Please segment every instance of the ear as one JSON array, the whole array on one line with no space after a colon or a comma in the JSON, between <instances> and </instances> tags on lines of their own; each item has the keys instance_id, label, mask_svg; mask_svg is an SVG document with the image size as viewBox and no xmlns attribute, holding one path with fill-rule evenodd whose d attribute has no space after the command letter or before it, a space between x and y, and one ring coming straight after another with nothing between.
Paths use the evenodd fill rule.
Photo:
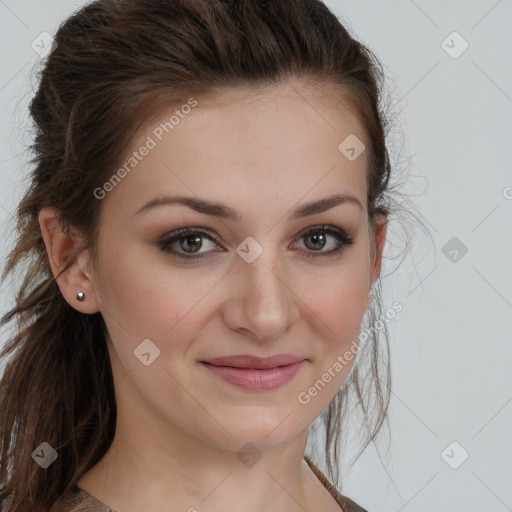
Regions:
<instances>
[{"instance_id":1,"label":"ear","mask_svg":"<svg viewBox=\"0 0 512 512\"><path fill-rule=\"evenodd\" d=\"M382 215L377 217L376 223L375 234L375 248L373 256L371 262L371 279L372 283L379 277L381 269L382 255L386 240L387 232L388 221L387 217Z\"/></svg>"},{"instance_id":2,"label":"ear","mask_svg":"<svg viewBox=\"0 0 512 512\"><path fill-rule=\"evenodd\" d=\"M90 258L89 251L80 250L83 238L79 235L72 235L64 231L59 219L60 211L53 207L43 207L39 214L39 222L49 261L52 272L65 299L74 309L86 314L91 314L99 311L96 289L90 273ZM77 300L77 292L82 292L86 295L83 301ZM62 270L68 264L68 268L59 275Z\"/></svg>"},{"instance_id":3,"label":"ear","mask_svg":"<svg viewBox=\"0 0 512 512\"><path fill-rule=\"evenodd\" d=\"M379 215L376 220L374 248L373 247L372 256L370 260L369 283L369 287L371 287L380 274L382 261L383 250L386 242L388 221L387 216ZM368 308L370 304L371 296L369 292L367 303Z\"/></svg>"}]
</instances>

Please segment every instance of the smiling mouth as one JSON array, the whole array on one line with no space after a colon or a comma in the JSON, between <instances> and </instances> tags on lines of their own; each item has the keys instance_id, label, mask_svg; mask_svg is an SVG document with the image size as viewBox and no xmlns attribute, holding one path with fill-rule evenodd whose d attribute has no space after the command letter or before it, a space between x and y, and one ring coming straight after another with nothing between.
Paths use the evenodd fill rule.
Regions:
<instances>
[{"instance_id":1,"label":"smiling mouth","mask_svg":"<svg viewBox=\"0 0 512 512\"><path fill-rule=\"evenodd\" d=\"M202 361L200 363L213 374L225 381L243 389L250 390L270 390L278 388L290 381L307 361L303 359L290 364L281 365L268 368L249 368L237 366L238 367L216 364L210 362Z\"/></svg>"}]
</instances>

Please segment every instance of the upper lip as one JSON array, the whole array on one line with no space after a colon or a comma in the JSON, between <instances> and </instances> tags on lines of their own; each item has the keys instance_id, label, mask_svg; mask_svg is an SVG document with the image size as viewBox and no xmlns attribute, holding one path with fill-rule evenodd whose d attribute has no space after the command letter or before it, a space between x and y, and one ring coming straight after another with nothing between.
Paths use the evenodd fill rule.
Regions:
<instances>
[{"instance_id":1,"label":"upper lip","mask_svg":"<svg viewBox=\"0 0 512 512\"><path fill-rule=\"evenodd\" d=\"M219 357L201 361L219 366L227 366L240 368L257 369L268 369L293 364L306 359L304 357L292 354L280 354L269 357L261 358L261 357L250 355L238 355Z\"/></svg>"}]
</instances>

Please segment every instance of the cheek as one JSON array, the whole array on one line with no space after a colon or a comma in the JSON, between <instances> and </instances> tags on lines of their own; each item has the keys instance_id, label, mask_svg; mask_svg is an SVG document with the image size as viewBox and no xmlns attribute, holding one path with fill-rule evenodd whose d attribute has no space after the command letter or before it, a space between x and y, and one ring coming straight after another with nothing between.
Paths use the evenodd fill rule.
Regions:
<instances>
[{"instance_id":1,"label":"cheek","mask_svg":"<svg viewBox=\"0 0 512 512\"><path fill-rule=\"evenodd\" d=\"M317 279L314 287L310 285L305 296L309 298L306 302L318 318L318 322L324 322L327 339L332 337L338 340L340 335L344 337L358 334L362 320L367 308L368 292L368 276L366 264L340 266L331 273L324 275L321 279Z\"/></svg>"},{"instance_id":2,"label":"cheek","mask_svg":"<svg viewBox=\"0 0 512 512\"><path fill-rule=\"evenodd\" d=\"M322 278L323 285L315 288L316 292L310 294L309 302L312 312L308 321L312 337L318 342L311 348L314 364L311 369L311 374L305 377L305 385L297 397L300 404L311 403L312 413L315 417L330 403L345 381L355 361L358 351L361 324L367 307L368 285L367 270L365 265L353 266L340 268L328 278Z\"/></svg>"},{"instance_id":3,"label":"cheek","mask_svg":"<svg viewBox=\"0 0 512 512\"><path fill-rule=\"evenodd\" d=\"M111 249L117 246L113 243L105 247L99 279L103 314L114 345L118 351L133 356L133 350L145 339L150 339L158 346L162 353L180 351L201 324L202 306L208 302L208 292L214 289L219 276L212 272L208 274L202 272L199 278L197 271L174 267L165 263L165 258L155 258L155 250L125 243L123 250Z\"/></svg>"},{"instance_id":4,"label":"cheek","mask_svg":"<svg viewBox=\"0 0 512 512\"><path fill-rule=\"evenodd\" d=\"M134 343L146 338L160 338L186 313L188 300L182 281L177 273L173 279L161 272L166 270L165 266L157 266L154 262L154 256L149 249L131 245L121 238L116 238L111 233L108 244L104 242L100 258L101 264L98 282L102 313L106 318L113 340L118 339L126 339L127 333ZM115 334L120 333L119 338Z\"/></svg>"}]
</instances>

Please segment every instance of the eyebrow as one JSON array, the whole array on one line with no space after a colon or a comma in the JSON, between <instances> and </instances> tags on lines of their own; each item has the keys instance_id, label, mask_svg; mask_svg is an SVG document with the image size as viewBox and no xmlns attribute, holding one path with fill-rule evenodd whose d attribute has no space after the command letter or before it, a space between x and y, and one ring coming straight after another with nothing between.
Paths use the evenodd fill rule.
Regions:
<instances>
[{"instance_id":1,"label":"eyebrow","mask_svg":"<svg viewBox=\"0 0 512 512\"><path fill-rule=\"evenodd\" d=\"M201 213L236 222L240 222L242 218L241 214L224 204L195 197L185 196L178 196L162 195L156 197L143 205L135 214L136 215L159 206L178 205L183 205ZM333 195L322 199L306 203L295 209L288 215L288 219L291 221L316 214L321 213L339 205L346 204L354 205L363 210L364 208L360 201L353 195L349 193L342 193Z\"/></svg>"}]
</instances>

